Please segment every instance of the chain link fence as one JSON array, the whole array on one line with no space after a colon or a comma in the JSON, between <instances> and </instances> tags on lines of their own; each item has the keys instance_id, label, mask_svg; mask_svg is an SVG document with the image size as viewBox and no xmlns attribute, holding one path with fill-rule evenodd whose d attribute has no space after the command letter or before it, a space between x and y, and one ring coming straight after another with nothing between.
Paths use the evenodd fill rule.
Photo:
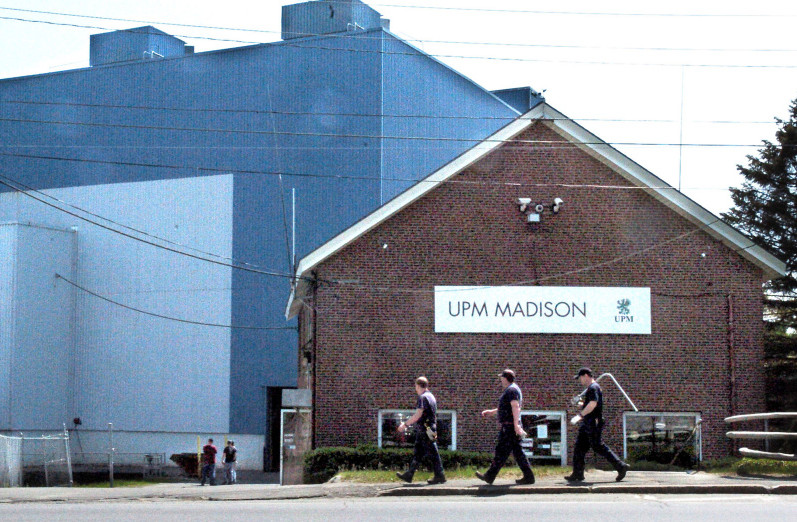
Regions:
<instances>
[{"instance_id":1,"label":"chain link fence","mask_svg":"<svg viewBox=\"0 0 797 522\"><path fill-rule=\"evenodd\" d=\"M73 481L68 432L58 434L37 436L12 436L0 435L0 487L16 487L25 485L34 486L73 486Z\"/></svg>"}]
</instances>

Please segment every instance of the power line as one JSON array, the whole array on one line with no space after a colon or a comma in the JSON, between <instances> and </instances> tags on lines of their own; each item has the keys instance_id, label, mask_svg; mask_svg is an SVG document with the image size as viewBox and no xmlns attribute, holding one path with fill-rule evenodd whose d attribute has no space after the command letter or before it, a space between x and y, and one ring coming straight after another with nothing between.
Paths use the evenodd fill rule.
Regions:
<instances>
[{"instance_id":1,"label":"power line","mask_svg":"<svg viewBox=\"0 0 797 522\"><path fill-rule=\"evenodd\" d=\"M148 240L89 219L74 212L63 208L37 197L31 192L20 189L16 187L10 182L10 178L0 175L0 184L1 184L23 195L66 214L109 231L145 244L191 258L230 268L260 274L291 279L295 276L256 268L249 266L243 266L224 262L193 254L153 242Z\"/></svg>"},{"instance_id":2,"label":"power line","mask_svg":"<svg viewBox=\"0 0 797 522\"><path fill-rule=\"evenodd\" d=\"M577 45L537 44L506 42L483 42L461 41L416 39L412 38L406 41L430 44L441 44L464 45L548 48L577 49L647 51L702 52L797 52L797 49L776 49L766 48L760 49L730 48L678 48L656 47L599 46ZM281 31L277 31L236 27L231 27L191 24L163 21L153 21L59 12L5 7L0 6L0 10L22 12L79 18L114 21L178 27L264 34L281 34ZM298 37L346 37L348 35L315 33L305 33L293 32L292 35ZM358 38L377 39L368 37L358 36ZM411 8L421 8L416 6L407 6ZM530 11L530 13L539 14L539 12ZM466 9L450 8L458 10Z\"/></svg>"},{"instance_id":3,"label":"power line","mask_svg":"<svg viewBox=\"0 0 797 522\"><path fill-rule=\"evenodd\" d=\"M56 202L60 205L66 206L76 211L81 212L92 217L152 239L158 241L196 252L200 254L228 261L233 264L239 264L243 266L266 270L264 268L247 262L238 261L232 258L208 252L160 237L130 226L123 224L64 201L50 194L37 190L30 186L18 181L5 176L0 175L0 179L4 179L10 183L14 184L13 188L17 191L27 191Z\"/></svg>"},{"instance_id":4,"label":"power line","mask_svg":"<svg viewBox=\"0 0 797 522\"><path fill-rule=\"evenodd\" d=\"M534 10L483 8L453 7L426 5L407 5L372 3L368 5L409 9L442 10L450 11L506 13L515 14L558 15L635 17L672 17L676 18L683 17L710 18L780 18L797 16L793 14L755 13L749 14L719 13L715 12L707 13L678 13L656 12L652 13L636 12L583 11Z\"/></svg>"},{"instance_id":5,"label":"power line","mask_svg":"<svg viewBox=\"0 0 797 522\"><path fill-rule=\"evenodd\" d=\"M169 36L191 39L196 39L253 45L280 45L297 48L388 55L418 56L419 53L436 58L447 58L540 63L591 65L640 66L714 68L740 68L795 69L797 65L781 64L749 64L671 63L637 62L607 61L572 60L485 56L454 55L437 53L429 54L422 51L408 52L319 46L315 45L304 45L294 40L290 40L278 42L268 42L241 40L237 39L174 34ZM107 31L124 31L133 33L138 32L130 29L116 29L104 27L26 19L14 17L0 17L1 19L88 29L95 29ZM331 38L335 35L318 35L324 38ZM144 35L148 33L141 31Z\"/></svg>"},{"instance_id":6,"label":"power line","mask_svg":"<svg viewBox=\"0 0 797 522\"><path fill-rule=\"evenodd\" d=\"M200 321L190 320L168 316L152 312L129 306L109 298L86 288L72 281L57 273L55 273L56 278L60 279L80 290L90 295L112 304L128 310L154 317L178 322L202 326L216 327L232 329L261 330L296 330L296 328L288 326L284 327L268 327L246 326L239 326L223 324L211 323Z\"/></svg>"},{"instance_id":7,"label":"power line","mask_svg":"<svg viewBox=\"0 0 797 522\"><path fill-rule=\"evenodd\" d=\"M447 137L365 134L350 134L265 130L250 130L215 128L172 127L166 126L87 122L48 120L40 120L21 118L0 118L1 122L82 126L86 127L115 128L143 130L194 132L232 134L259 135L276 135L294 137L309 137L355 139L389 140L408 141L428 141L450 143L493 143L539 145L560 145L568 142L557 140L539 140ZM578 142L582 145L597 146L640 146L663 147L706 147L710 148L727 147L761 147L761 144L698 143L650 142L611 142L596 141L592 142ZM1 146L8 148L16 146L7 144Z\"/></svg>"},{"instance_id":8,"label":"power line","mask_svg":"<svg viewBox=\"0 0 797 522\"><path fill-rule=\"evenodd\" d=\"M144 31L135 31L128 29L117 29L99 26L95 26L40 20L34 20L15 17L0 16L0 20L7 20L50 25L71 27L85 29L94 29L104 31L123 31L133 33L150 34ZM218 38L202 36L182 35L170 35L175 37L224 42L239 43L252 45L263 44L266 42L248 41L224 38Z\"/></svg>"},{"instance_id":9,"label":"power line","mask_svg":"<svg viewBox=\"0 0 797 522\"><path fill-rule=\"evenodd\" d=\"M450 179L439 181L425 179L373 176L364 176L270 171L262 170L252 170L190 166L170 165L77 158L65 158L61 157L26 154L0 153L0 156L83 163L122 166L166 169L184 171L210 172L216 174L236 174L282 176L302 178L317 178L337 180L376 181L391 181L417 183L434 183L491 186L506 186L522 188L561 188L584 189L631 190L652 191L678 191L675 187L666 184L659 186L634 186L601 184L567 183L563 182L555 183L538 183ZM727 190L727 188L693 187L684 187L690 190ZM757 189L756 192L764 193ZM107 218L101 218L111 222Z\"/></svg>"},{"instance_id":10,"label":"power line","mask_svg":"<svg viewBox=\"0 0 797 522\"><path fill-rule=\"evenodd\" d=\"M642 62L604 61L574 60L506 57L455 55L435 53L430 54L422 53L435 58L473 59L477 60L564 64L591 65L636 66L671 67L718 68L765 69L795 69L797 65L781 64L726 64ZM317 50L380 54L385 55L396 55L417 56L419 53L392 51L331 47L316 45L306 45L302 42L290 43L283 41L283 45L306 49L313 49Z\"/></svg>"},{"instance_id":11,"label":"power line","mask_svg":"<svg viewBox=\"0 0 797 522\"><path fill-rule=\"evenodd\" d=\"M364 113L317 111L300 111L245 109L206 108L184 107L174 107L151 105L130 105L87 103L22 100L12 100L0 100L0 104L8 104L99 108L164 111L195 113L212 113L299 116L321 116L379 118L447 120L472 120L485 121L494 120L510 122L516 120L518 116L504 116L486 115L482 116L462 115L416 114ZM676 123L681 120L669 119L613 118L546 118L546 121L568 121L575 122L582 121L632 123ZM746 120L684 120L689 123L730 124L774 124L774 121Z\"/></svg>"},{"instance_id":12,"label":"power line","mask_svg":"<svg viewBox=\"0 0 797 522\"><path fill-rule=\"evenodd\" d=\"M708 224L697 225L694 229L664 241L659 242L637 251L603 262L590 265L577 269L538 278L508 283L509 286L527 285L568 276L589 271L616 263L672 243L701 231L706 230L715 224L723 220L717 218ZM35 197L28 193L14 187L0 178L0 183L49 206L73 216L119 234L151 245L194 258L214 263L255 272L264 273L259 270L231 265L185 253L146 241L126 233L118 231L80 216ZM364 285L349 281L339 281L327 279L317 279L317 281L329 284L343 285L380 291L396 291L400 293L428 293L433 291L427 290L369 285ZM734 252L741 252L757 246L754 242L745 247L730 250ZM296 279L307 279L297 275ZM280 274L268 274L272 275L282 275Z\"/></svg>"},{"instance_id":13,"label":"power line","mask_svg":"<svg viewBox=\"0 0 797 522\"><path fill-rule=\"evenodd\" d=\"M52 156L6 153L0 153L1 156L83 163L138 167L154 168L175 170L208 172L222 174L258 174L274 176L280 175L303 178L319 178L376 181L381 180L420 183L441 183L471 185L513 186L524 188L570 188L636 190L677 190L673 187L668 185L648 187L597 184L541 183L527 183L492 181L474 181L449 179L441 182L423 179L370 176L360 176L333 174L301 173L205 167L155 164L104 160L97 160L78 158L67 158Z\"/></svg>"}]
</instances>

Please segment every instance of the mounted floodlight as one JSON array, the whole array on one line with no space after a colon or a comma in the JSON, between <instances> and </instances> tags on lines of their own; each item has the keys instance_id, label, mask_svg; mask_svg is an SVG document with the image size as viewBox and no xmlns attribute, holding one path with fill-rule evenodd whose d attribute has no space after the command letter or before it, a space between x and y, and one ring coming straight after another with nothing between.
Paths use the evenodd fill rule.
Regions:
<instances>
[{"instance_id":1,"label":"mounted floodlight","mask_svg":"<svg viewBox=\"0 0 797 522\"><path fill-rule=\"evenodd\" d=\"M531 203L531 198L517 198L517 204L518 202L520 212L525 212L527 208Z\"/></svg>"},{"instance_id":2,"label":"mounted floodlight","mask_svg":"<svg viewBox=\"0 0 797 522\"><path fill-rule=\"evenodd\" d=\"M563 200L560 198L555 198L553 202L552 210L554 213L558 213L561 208L563 204Z\"/></svg>"}]
</instances>

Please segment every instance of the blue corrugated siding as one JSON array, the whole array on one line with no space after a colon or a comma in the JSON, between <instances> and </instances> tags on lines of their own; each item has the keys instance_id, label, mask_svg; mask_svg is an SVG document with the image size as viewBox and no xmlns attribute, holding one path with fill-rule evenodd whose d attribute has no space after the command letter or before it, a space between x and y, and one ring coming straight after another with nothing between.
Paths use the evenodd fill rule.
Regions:
<instances>
[{"instance_id":1,"label":"blue corrugated siding","mask_svg":"<svg viewBox=\"0 0 797 522\"><path fill-rule=\"evenodd\" d=\"M410 185L468 148L473 143L378 139L379 135L483 138L505 123L494 116L515 116L511 109L449 69L399 43L389 34L379 30L348 38L321 38L192 55L182 58L94 68L0 82L0 100L26 100L107 105L93 106L0 104L0 152L42 156L38 159L0 156L0 171L37 188L45 188L199 176L224 170L260 172L235 174L233 258L284 274L290 274L284 220L290 221L290 188L297 189L297 256L301 257ZM232 330L230 362L230 432L263 433L266 428L265 387L296 385L296 332L289 330L270 331ZM232 280L232 325L284 326L284 308L289 289L288 279L235 270ZM379 118L378 114L485 116L489 119ZM201 112L206 108L261 112ZM149 109L116 108L111 105L143 106ZM65 122L87 122L101 126L69 125ZM152 417L170 415L153 408ZM76 162L56 161L51 157L72 158ZM262 172L285 172L281 183L277 175ZM9 120L45 120L49 124ZM157 376L168 383L168 371ZM160 110L161 106L187 110ZM224 132L241 129L252 133ZM291 134L268 134L274 130Z\"/></svg>"},{"instance_id":2,"label":"blue corrugated siding","mask_svg":"<svg viewBox=\"0 0 797 522\"><path fill-rule=\"evenodd\" d=\"M414 180L438 169L514 119L518 114L500 100L486 93L482 88L438 62L418 53L412 47L393 37L386 37L384 45L384 114L406 116L429 115L429 118L384 118L384 136L391 136L429 139L398 139L384 138L383 143L383 203L412 186Z\"/></svg>"}]
</instances>

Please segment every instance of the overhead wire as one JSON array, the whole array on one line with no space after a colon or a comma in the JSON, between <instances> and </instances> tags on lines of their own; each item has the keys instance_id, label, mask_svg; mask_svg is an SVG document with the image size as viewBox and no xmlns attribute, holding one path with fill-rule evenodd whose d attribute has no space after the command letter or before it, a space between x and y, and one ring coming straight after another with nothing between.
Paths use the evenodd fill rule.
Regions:
<instances>
[{"instance_id":1,"label":"overhead wire","mask_svg":"<svg viewBox=\"0 0 797 522\"><path fill-rule=\"evenodd\" d=\"M570 275L573 273L577 273L584 270L590 270L604 265L613 263L626 258L646 251L657 246L658 245L654 245L637 253L630 254L621 258L617 258L591 267L586 267L569 273L550 276L547 276L538 280L542 280ZM209 129L168 129L171 130L185 130L213 132L237 132L235 131ZM382 137L380 138L394 139L433 139L435 138L413 137ZM356 135L352 136L348 135L338 135L335 137L356 138L361 138L366 137L379 138L381 137L371 136L366 136ZM640 143L618 143L610 144L601 142L597 145L640 145ZM741 146L760 146L760 144L752 145L745 145L723 144L722 146L732 146L736 147ZM148 314L179 321L180 319L166 317L155 314ZM52 123L71 124L75 124L79 125L81 123L65 122L54 122ZM707 146L720 146L716 144L696 144L694 145ZM268 329L271 328L251 327L238 327L241 328ZM93 295L97 295L79 286L77 287ZM207 324L210 326L216 326L233 327L228 325L219 325ZM181 321L184 322L189 322L195 324L206 324L190 321ZM518 284L527 284L533 281L519 282ZM679 239L679 237L666 241L665 243ZM464 141L485 141L483 140L461 140ZM682 236L689 235L695 231L683 234ZM750 248L756 245L751 245L740 250ZM315 134L308 134L300 133L300 135L317 135ZM293 329L290 327L286 327L278 329ZM325 134L317 134L320 136L329 136ZM139 310L135 310L146 314L147 312ZM676 145L674 144L657 144L660 145ZM63 279L71 284L76 285L70 281ZM625 16L636 16L629 14L625 14ZM119 303L113 303L122 306L126 306ZM676 17L681 15L672 15ZM348 49L339 49L342 50L350 50ZM577 63L585 63L583 62L574 62ZM693 65L697 67L701 65ZM673 187L665 187L671 189ZM170 24L173 25L180 25L178 24ZM105 299L101 296L96 296ZM595 12L590 14L596 14ZM599 63L605 63L604 61ZM56 159L62 159L61 157ZM280 178L281 180L281 173Z\"/></svg>"},{"instance_id":2,"label":"overhead wire","mask_svg":"<svg viewBox=\"0 0 797 522\"><path fill-rule=\"evenodd\" d=\"M0 117L0 121L15 123L35 124L68 125L83 127L114 128L144 130L194 132L255 135L273 135L295 137L309 137L355 139L390 140L405 141L425 141L449 143L490 143L558 145L568 143L560 140L543 140L480 138L473 138L372 134L352 134L266 130L253 130L214 128L179 127L152 125L141 125L114 123L85 122L58 120L41 120L25 118L14 118ZM617 141L609 142L601 141L583 142L578 144L592 146L640 146L663 147L706 147L710 148L725 147L760 147L761 143L754 144L708 143L649 142ZM15 145L2 144L6 149ZM786 146L796 146L790 144Z\"/></svg>"},{"instance_id":3,"label":"overhead wire","mask_svg":"<svg viewBox=\"0 0 797 522\"><path fill-rule=\"evenodd\" d=\"M278 42L267 42L203 36L172 34L171 36L189 39L194 39L251 45L280 45L290 47L319 50L377 54L381 55L416 56L420 52L436 58L446 58L520 62L595 65L638 66L671 67L720 68L740 68L793 69L797 66L783 63L777 64L741 64L697 63L672 63L605 61L551 59L520 57L477 56L436 53L426 53L422 51L393 51L366 49L357 49L342 47L330 47L315 45L307 45L307 41L297 41L301 38L285 40ZM91 29L110 31L116 31L137 32L133 29L116 29L105 27L19 18L15 17L0 16L0 20L7 20ZM319 35L318 38L327 38L331 35ZM145 30L140 32L148 34Z\"/></svg>"},{"instance_id":4,"label":"overhead wire","mask_svg":"<svg viewBox=\"0 0 797 522\"><path fill-rule=\"evenodd\" d=\"M260 330L296 330L296 327L291 326L273 327L245 326L213 323L174 317L152 312L127 305L109 298L85 287L57 273L55 273L56 278L62 280L80 290L92 296L122 308L146 315L162 319L183 323L201 326L215 327L231 329Z\"/></svg>"},{"instance_id":5,"label":"overhead wire","mask_svg":"<svg viewBox=\"0 0 797 522\"><path fill-rule=\"evenodd\" d=\"M797 52L797 49L746 48L692 48L605 46L542 44L534 44L511 42L486 42L414 39L407 39L411 42L460 45L497 46L543 48L615 50L666 51L683 52L687 51L710 52ZM283 34L283 31L209 25L191 24L175 22L145 20L40 10L6 7L0 5L0 10L69 17L145 24L200 29L214 30L234 32L247 32L265 34ZM320 36L338 38L344 37L348 35L301 32L289 32L293 37L316 37ZM580 13L533 11L501 11L534 14L574 14L583 15L589 13ZM478 9L449 8L450 10L467 11L477 11ZM409 8L422 8L417 6L405 6ZM676 16L688 16L686 15L672 15Z\"/></svg>"},{"instance_id":6,"label":"overhead wire","mask_svg":"<svg viewBox=\"0 0 797 522\"><path fill-rule=\"evenodd\" d=\"M516 115L501 116L491 115L476 116L470 115L410 114L316 111L302 111L247 109L180 107L175 107L151 105L130 105L29 100L0 99L0 104L8 104L76 107L93 108L100 108L198 113L211 113L300 116L328 117L326 116L343 117L384 118L438 120L465 120L488 121L494 120L510 122L517 119ZM679 123L679 119L609 118L597 118L547 117L545 121L566 121L577 122L581 121L600 122L636 123ZM685 120L685 123L733 124L771 124L776 123L774 119L770 121L758 120Z\"/></svg>"},{"instance_id":7,"label":"overhead wire","mask_svg":"<svg viewBox=\"0 0 797 522\"><path fill-rule=\"evenodd\" d=\"M272 270L250 263L234 259L234 258L212 253L161 237L116 221L60 199L51 194L34 188L19 181L0 174L0 183L18 192L24 191L34 193L39 196L53 201L60 205L68 207L77 212L80 212L113 225L157 241L172 245L179 248L193 251L204 256L208 256L227 261L232 265L239 265L262 270L273 273L279 273L275 270ZM90 224L96 224L92 221L89 221ZM7 183L1 183L3 179ZM59 207L55 210L61 210ZM113 232L116 231L108 229ZM292 277L292 275L285 277Z\"/></svg>"},{"instance_id":8,"label":"overhead wire","mask_svg":"<svg viewBox=\"0 0 797 522\"><path fill-rule=\"evenodd\" d=\"M78 219L109 231L145 244L191 258L230 268L258 274L293 279L295 275L260 269L252 266L244 266L209 258L199 255L186 252L139 237L133 234L116 229L112 227L88 218L68 209L62 208L35 195L32 191L28 191L17 188L12 184L6 176L0 175L0 185L10 188L16 192L41 203Z\"/></svg>"},{"instance_id":9,"label":"overhead wire","mask_svg":"<svg viewBox=\"0 0 797 522\"><path fill-rule=\"evenodd\" d=\"M106 160L97 160L82 158L68 158L53 156L7 153L0 152L0 156L94 164L190 171L205 172L217 174L238 174L280 176L303 178L317 178L337 180L370 181L391 181L417 183L437 183L458 185L508 186L522 188L555 188L624 190L655 191L677 191L676 187L666 184L655 186L618 185L593 183L546 182L542 183L483 180L471 180L449 179L439 181L435 180L397 177L393 176L362 176L338 174L329 174L290 172L212 167L154 164L156 163L129 162ZM683 187L690 190L721 190L716 188ZM763 197L768 195L764 191L754 190Z\"/></svg>"},{"instance_id":10,"label":"overhead wire","mask_svg":"<svg viewBox=\"0 0 797 522\"><path fill-rule=\"evenodd\" d=\"M597 11L536 10L508 9L481 7L464 7L460 5L455 7L430 5L411 5L370 2L368 5L408 9L486 12L497 13L520 14L551 15L603 16L618 17L673 17L677 18L684 17L709 18L772 18L795 17L797 14L786 14L764 13L758 11L751 13L723 13L714 11L705 13L678 13L656 12L647 13L643 12ZM334 3L347 3L342 0Z\"/></svg>"},{"instance_id":11,"label":"overhead wire","mask_svg":"<svg viewBox=\"0 0 797 522\"><path fill-rule=\"evenodd\" d=\"M523 188L542 188L546 187L555 188L594 188L624 190L640 190L645 191L670 190L674 191L678 189L669 185L653 186L632 186L603 184L555 183L548 182L542 183L529 183L483 180L463 180L451 179L440 181L435 180L376 176L356 176L352 175L284 172L260 170L177 165L169 165L138 162L129 162L106 160L97 160L81 158L66 158L62 157L27 154L4 153L0 152L0 156L96 164L153 168L186 171L238 174L259 174L275 176L280 175L303 178L322 178L348 180L369 180L376 181L381 180L420 183L438 183L472 185L494 185L513 186Z\"/></svg>"},{"instance_id":12,"label":"overhead wire","mask_svg":"<svg viewBox=\"0 0 797 522\"><path fill-rule=\"evenodd\" d=\"M709 223L695 226L695 228L671 238L613 259L572 270L549 275L529 280L524 280L508 283L507 286L514 286L527 285L560 278L585 272L611 265L672 243L706 229L723 220L717 218ZM264 271L246 267L240 267L193 255L150 242L92 221L86 218L47 202L11 185L4 176L0 176L0 183L19 192L49 206L73 216L129 238L144 242L179 254L214 263L259 273L265 273ZM326 278L305 277L295 273L296 280L302 279L336 285L343 285L356 288L365 288L371 290L418 294L419 293L433 293L435 290L423 289L409 289L405 287L387 287L380 285L363 285L357 282L349 281L338 281ZM753 243L745 247L732 249L735 253L759 246ZM294 278L293 274L287 277ZM272 273L266 275L278 275Z\"/></svg>"}]
</instances>

